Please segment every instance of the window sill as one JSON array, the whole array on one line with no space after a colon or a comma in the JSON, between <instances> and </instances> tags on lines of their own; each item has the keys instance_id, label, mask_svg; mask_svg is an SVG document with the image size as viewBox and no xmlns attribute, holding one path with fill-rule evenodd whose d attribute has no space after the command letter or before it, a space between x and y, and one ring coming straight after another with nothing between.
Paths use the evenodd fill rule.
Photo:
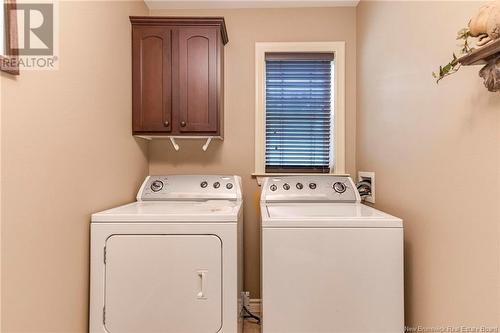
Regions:
<instances>
[{"instance_id":1,"label":"window sill","mask_svg":"<svg viewBox=\"0 0 500 333\"><path fill-rule=\"evenodd\" d=\"M331 175L340 176L350 176L349 174L341 173L252 173L252 177L256 179L259 186L261 186L265 179L266 178L271 177L292 176L333 176Z\"/></svg>"}]
</instances>

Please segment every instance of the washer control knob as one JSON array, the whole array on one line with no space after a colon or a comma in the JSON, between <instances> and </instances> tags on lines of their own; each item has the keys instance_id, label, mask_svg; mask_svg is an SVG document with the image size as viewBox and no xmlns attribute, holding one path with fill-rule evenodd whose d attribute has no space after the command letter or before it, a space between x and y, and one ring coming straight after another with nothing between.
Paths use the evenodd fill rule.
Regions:
<instances>
[{"instance_id":1,"label":"washer control knob","mask_svg":"<svg viewBox=\"0 0 500 333\"><path fill-rule=\"evenodd\" d=\"M289 190L290 189L290 185L288 183L284 183L286 184L283 184L283 189L285 190Z\"/></svg>"},{"instance_id":2,"label":"washer control knob","mask_svg":"<svg viewBox=\"0 0 500 333\"><path fill-rule=\"evenodd\" d=\"M277 186L274 184L273 183L270 187L271 192L272 191L276 191L277 190Z\"/></svg>"},{"instance_id":3,"label":"washer control knob","mask_svg":"<svg viewBox=\"0 0 500 333\"><path fill-rule=\"evenodd\" d=\"M309 183L309 188L313 190L316 189L317 186L316 183Z\"/></svg>"},{"instance_id":4,"label":"washer control knob","mask_svg":"<svg viewBox=\"0 0 500 333\"><path fill-rule=\"evenodd\" d=\"M303 184L301 183L297 183L296 186L296 188L300 190L303 189Z\"/></svg>"},{"instance_id":5,"label":"washer control knob","mask_svg":"<svg viewBox=\"0 0 500 333\"><path fill-rule=\"evenodd\" d=\"M338 193L344 193L346 190L346 185L344 183L340 182L337 182L333 184L333 189Z\"/></svg>"},{"instance_id":6,"label":"washer control knob","mask_svg":"<svg viewBox=\"0 0 500 333\"><path fill-rule=\"evenodd\" d=\"M227 183L226 186L227 189L229 190L233 188L233 184L231 183Z\"/></svg>"},{"instance_id":7,"label":"washer control knob","mask_svg":"<svg viewBox=\"0 0 500 333\"><path fill-rule=\"evenodd\" d=\"M157 192L161 190L162 190L163 186L164 186L163 182L159 180L155 180L151 185L150 187L153 192Z\"/></svg>"},{"instance_id":8,"label":"washer control knob","mask_svg":"<svg viewBox=\"0 0 500 333\"><path fill-rule=\"evenodd\" d=\"M206 188L208 186L208 182L206 181L202 181L200 185L202 189L203 188Z\"/></svg>"},{"instance_id":9,"label":"washer control knob","mask_svg":"<svg viewBox=\"0 0 500 333\"><path fill-rule=\"evenodd\" d=\"M215 182L213 185L213 187L217 189L218 188L220 187L220 182Z\"/></svg>"}]
</instances>

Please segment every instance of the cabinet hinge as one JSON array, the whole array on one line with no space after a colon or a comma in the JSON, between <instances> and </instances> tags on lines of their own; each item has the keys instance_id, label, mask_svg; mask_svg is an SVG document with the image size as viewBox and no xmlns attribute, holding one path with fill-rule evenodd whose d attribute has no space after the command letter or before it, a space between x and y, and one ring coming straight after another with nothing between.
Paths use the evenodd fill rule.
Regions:
<instances>
[{"instance_id":1,"label":"cabinet hinge","mask_svg":"<svg viewBox=\"0 0 500 333\"><path fill-rule=\"evenodd\" d=\"M106 253L107 255L106 247L104 247L104 264L106 264Z\"/></svg>"}]
</instances>

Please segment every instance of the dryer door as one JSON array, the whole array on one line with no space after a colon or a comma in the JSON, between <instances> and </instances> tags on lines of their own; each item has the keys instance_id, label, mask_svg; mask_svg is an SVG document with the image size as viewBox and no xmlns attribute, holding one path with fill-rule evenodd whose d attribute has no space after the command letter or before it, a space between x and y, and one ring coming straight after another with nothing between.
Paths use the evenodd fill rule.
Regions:
<instances>
[{"instance_id":1,"label":"dryer door","mask_svg":"<svg viewBox=\"0 0 500 333\"><path fill-rule=\"evenodd\" d=\"M106 241L105 297L104 324L107 331L111 333L139 332L144 333L158 332L193 333L214 333L220 330L222 323L222 263L221 258L222 244L220 239L213 235L113 235Z\"/></svg>"}]
</instances>

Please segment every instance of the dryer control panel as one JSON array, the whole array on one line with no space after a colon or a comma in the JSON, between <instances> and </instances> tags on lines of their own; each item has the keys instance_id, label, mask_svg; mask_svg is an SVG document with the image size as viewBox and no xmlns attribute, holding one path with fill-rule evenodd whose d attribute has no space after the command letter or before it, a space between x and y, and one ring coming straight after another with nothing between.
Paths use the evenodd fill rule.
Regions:
<instances>
[{"instance_id":1,"label":"dryer control panel","mask_svg":"<svg viewBox=\"0 0 500 333\"><path fill-rule=\"evenodd\" d=\"M310 176L290 176L270 177L264 182L262 190L261 201L268 202L312 201L319 202L360 202L360 197L355 185L350 177L345 176L323 175L312 175Z\"/></svg>"},{"instance_id":2,"label":"dryer control panel","mask_svg":"<svg viewBox=\"0 0 500 333\"><path fill-rule=\"evenodd\" d=\"M238 176L212 175L164 175L162 176L148 176L143 183L137 195L137 201L194 200L214 200L218 199L231 200L241 200L241 178Z\"/></svg>"}]
</instances>

